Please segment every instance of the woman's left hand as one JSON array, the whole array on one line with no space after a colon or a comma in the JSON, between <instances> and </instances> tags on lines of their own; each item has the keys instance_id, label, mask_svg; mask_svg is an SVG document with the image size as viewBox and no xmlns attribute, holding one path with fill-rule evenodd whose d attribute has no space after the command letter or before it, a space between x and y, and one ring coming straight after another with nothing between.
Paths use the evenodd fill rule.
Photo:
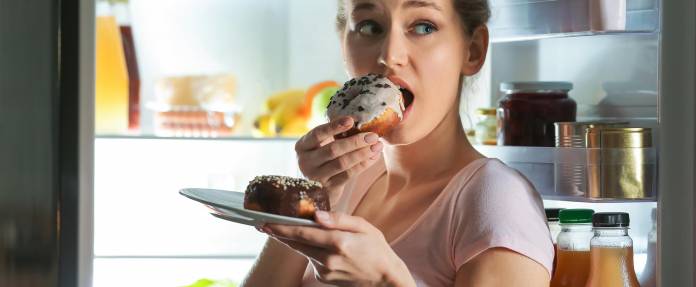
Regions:
<instances>
[{"instance_id":1,"label":"woman's left hand","mask_svg":"<svg viewBox=\"0 0 696 287\"><path fill-rule=\"evenodd\" d=\"M268 224L260 229L266 233L307 257L313 266L317 279L321 282L341 286L416 286L404 262L396 255L387 242L381 231L362 218L338 213L318 211L316 215L317 221L322 227L295 226Z\"/></svg>"}]
</instances>

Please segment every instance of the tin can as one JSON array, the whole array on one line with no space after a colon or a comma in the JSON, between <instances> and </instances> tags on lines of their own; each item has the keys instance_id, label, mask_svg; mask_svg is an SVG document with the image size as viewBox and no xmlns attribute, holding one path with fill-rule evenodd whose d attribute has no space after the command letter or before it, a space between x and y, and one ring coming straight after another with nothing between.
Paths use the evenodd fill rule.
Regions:
<instances>
[{"instance_id":1,"label":"tin can","mask_svg":"<svg viewBox=\"0 0 696 287\"><path fill-rule=\"evenodd\" d=\"M650 128L602 128L588 130L587 136L588 144L595 146L600 145L598 158L588 153L588 163L600 163L593 165L599 168L599 173L594 169L588 169L588 184L599 184L600 189L590 189L588 196L592 198L619 199L631 199L652 198L654 194L654 181L655 169L654 156L650 153L652 145L652 132Z\"/></svg>"},{"instance_id":2,"label":"tin can","mask_svg":"<svg viewBox=\"0 0 696 287\"><path fill-rule=\"evenodd\" d=\"M599 150L590 148L596 144L599 148L598 142L591 138L588 146L588 131L596 131L601 128L628 126L629 122L618 122L596 121L594 122L559 122L555 123L556 147L567 148L573 148L571 149L563 150L559 156L565 157L555 165L556 187L557 193L565 195L578 196L586 196L591 193L597 193L600 187L599 182Z\"/></svg>"}]
</instances>

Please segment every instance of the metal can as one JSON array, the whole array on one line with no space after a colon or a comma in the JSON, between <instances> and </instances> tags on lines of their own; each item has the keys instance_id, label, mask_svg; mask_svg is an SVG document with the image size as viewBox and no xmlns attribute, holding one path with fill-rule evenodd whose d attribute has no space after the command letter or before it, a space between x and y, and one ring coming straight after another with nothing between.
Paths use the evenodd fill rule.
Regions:
<instances>
[{"instance_id":1,"label":"metal can","mask_svg":"<svg viewBox=\"0 0 696 287\"><path fill-rule=\"evenodd\" d=\"M654 157L651 152L652 142L652 132L650 128L601 128L588 132L588 140L599 143L599 181L600 189L592 190L587 194L591 198L616 199L631 199L652 198L654 194L654 184L655 166ZM597 158L592 158L593 162L597 162Z\"/></svg>"},{"instance_id":2,"label":"metal can","mask_svg":"<svg viewBox=\"0 0 696 287\"><path fill-rule=\"evenodd\" d=\"M565 148L573 148L561 151L558 155L560 157L555 166L556 187L557 193L565 195L578 196L586 196L587 194L594 193L600 188L599 183L599 150L589 148L594 147L595 141L591 141L590 145L588 145L588 132L597 130L601 128L627 126L629 122L618 122L597 121L593 122L559 122L555 123L556 147Z\"/></svg>"}]
</instances>

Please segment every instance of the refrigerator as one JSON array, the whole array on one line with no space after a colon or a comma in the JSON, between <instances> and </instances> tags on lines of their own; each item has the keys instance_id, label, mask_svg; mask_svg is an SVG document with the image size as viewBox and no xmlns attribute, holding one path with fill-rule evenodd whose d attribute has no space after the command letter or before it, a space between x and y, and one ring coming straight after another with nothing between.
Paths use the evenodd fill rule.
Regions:
<instances>
[{"instance_id":1,"label":"refrigerator","mask_svg":"<svg viewBox=\"0 0 696 287\"><path fill-rule=\"evenodd\" d=\"M327 79L340 83L347 80L334 23L337 0L139 0L102 2L86 1L0 1L0 146L0 286L185 286L205 280L239 283L257 257L266 237L250 227L227 222L211 216L204 207L177 194L184 187L203 187L241 191L256 174L300 176L293 147L302 130L265 127L265 120L274 116L267 108L269 99L303 91ZM657 286L694 286L695 224L695 125L696 5L691 1L661 0L627 0L621 12L626 21L622 29L597 29L589 24L592 0L490 0L491 10L489 56L481 72L465 87L460 107L463 127L470 129L476 124L475 109L498 106L502 81L570 81L574 86L569 95L578 103L578 120L618 120L652 128L655 184L653 198L606 200L560 193L555 172L557 150L549 147L475 146L484 155L497 158L526 175L543 197L545 207L582 208L630 213L636 273L655 267ZM100 117L105 113L94 93L98 90L99 16L112 15L119 25L130 25L138 72L136 128L101 129ZM213 111L191 126L192 117L175 117L183 112L163 107L162 101L174 97L168 87L192 89L193 82L228 94L229 108ZM648 254L650 232L655 225L658 238L654 253ZM134 67L120 66L127 73Z\"/></svg>"}]
</instances>

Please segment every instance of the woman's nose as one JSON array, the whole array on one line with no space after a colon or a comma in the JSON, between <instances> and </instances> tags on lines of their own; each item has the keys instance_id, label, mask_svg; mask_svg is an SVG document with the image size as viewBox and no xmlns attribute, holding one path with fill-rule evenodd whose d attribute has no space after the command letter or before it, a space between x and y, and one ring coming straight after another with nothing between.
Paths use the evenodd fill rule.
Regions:
<instances>
[{"instance_id":1,"label":"woman's nose","mask_svg":"<svg viewBox=\"0 0 696 287\"><path fill-rule=\"evenodd\" d=\"M389 31L384 40L382 45L382 49L378 60L380 65L383 65L389 69L393 69L405 66L408 62L408 52L403 34L397 31Z\"/></svg>"}]
</instances>

